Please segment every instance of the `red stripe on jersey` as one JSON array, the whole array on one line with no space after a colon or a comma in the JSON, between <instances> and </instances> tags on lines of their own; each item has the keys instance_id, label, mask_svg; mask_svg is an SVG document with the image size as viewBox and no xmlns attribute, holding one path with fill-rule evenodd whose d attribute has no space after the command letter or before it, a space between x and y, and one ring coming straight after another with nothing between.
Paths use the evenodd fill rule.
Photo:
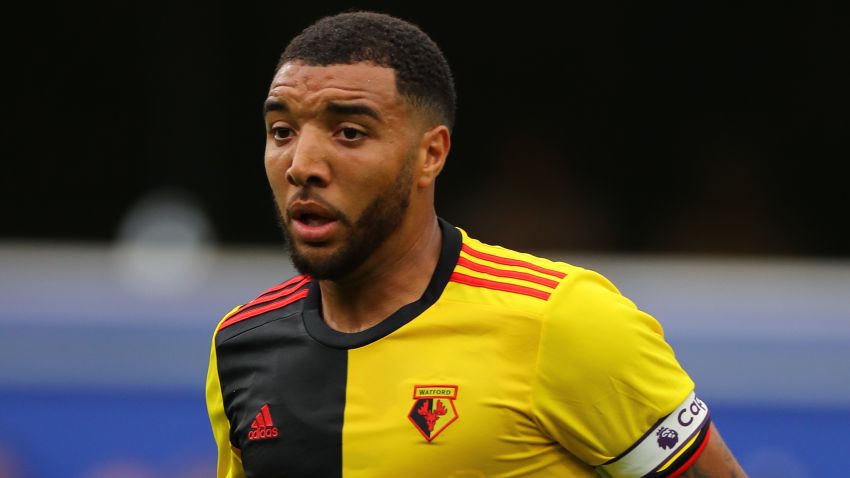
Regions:
<instances>
[{"instance_id":1,"label":"red stripe on jersey","mask_svg":"<svg viewBox=\"0 0 850 478\"><path fill-rule=\"evenodd\" d=\"M271 295L267 292L253 300L240 309L244 310L252 306L269 302L285 296L300 288L306 283L310 282L310 278L305 276L299 276L297 277L302 279L295 284ZM293 282L291 279L284 284L287 284Z\"/></svg>"},{"instance_id":2,"label":"red stripe on jersey","mask_svg":"<svg viewBox=\"0 0 850 478\"><path fill-rule=\"evenodd\" d=\"M699 447L687 461L677 470L669 475L668 474L668 478L674 478L678 477L692 466L701 454L704 449L708 443L710 438L710 428L706 429L706 434L701 443Z\"/></svg>"},{"instance_id":3,"label":"red stripe on jersey","mask_svg":"<svg viewBox=\"0 0 850 478\"><path fill-rule=\"evenodd\" d=\"M478 278L457 272L453 272L450 278L451 281L473 286L496 290L506 291L534 297L541 299L546 300L550 297L550 293L537 290L532 288L506 283Z\"/></svg>"},{"instance_id":4,"label":"red stripe on jersey","mask_svg":"<svg viewBox=\"0 0 850 478\"><path fill-rule=\"evenodd\" d=\"M259 307L246 311L243 313L238 312L223 322L219 328L219 331L231 325L263 313L283 307L306 297L309 291L308 289L302 289L297 292L281 300Z\"/></svg>"},{"instance_id":5,"label":"red stripe on jersey","mask_svg":"<svg viewBox=\"0 0 850 478\"><path fill-rule=\"evenodd\" d=\"M298 275L284 282L274 286L265 291L253 300L256 300L268 294L279 290L299 281L305 277L304 275Z\"/></svg>"},{"instance_id":6,"label":"red stripe on jersey","mask_svg":"<svg viewBox=\"0 0 850 478\"><path fill-rule=\"evenodd\" d=\"M457 263L459 265L475 271L484 273L500 277L504 277L518 279L536 283L551 288L556 288L558 284L556 281L527 273L490 267L482 264L476 263L464 257L459 257Z\"/></svg>"},{"instance_id":7,"label":"red stripe on jersey","mask_svg":"<svg viewBox=\"0 0 850 478\"><path fill-rule=\"evenodd\" d=\"M566 273L544 268L528 262L515 259L512 259L485 253L473 249L466 244L462 244L462 251L474 257L496 263L506 265L522 267L552 276L561 279L566 277Z\"/></svg>"},{"instance_id":8,"label":"red stripe on jersey","mask_svg":"<svg viewBox=\"0 0 850 478\"><path fill-rule=\"evenodd\" d=\"M254 422L258 425L254 428L263 428L267 426L267 424L262 412L257 414L255 419Z\"/></svg>"}]
</instances>

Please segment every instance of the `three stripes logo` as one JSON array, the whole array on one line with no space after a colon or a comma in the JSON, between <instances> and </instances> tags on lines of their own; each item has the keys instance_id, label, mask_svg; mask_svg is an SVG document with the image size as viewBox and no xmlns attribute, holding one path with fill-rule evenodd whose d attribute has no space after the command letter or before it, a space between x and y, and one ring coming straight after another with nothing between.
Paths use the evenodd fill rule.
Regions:
<instances>
[{"instance_id":1,"label":"three stripes logo","mask_svg":"<svg viewBox=\"0 0 850 478\"><path fill-rule=\"evenodd\" d=\"M273 424L268 404L264 404L251 425L251 429L248 434L248 440L259 440L277 438L279 434L278 429Z\"/></svg>"}]
</instances>

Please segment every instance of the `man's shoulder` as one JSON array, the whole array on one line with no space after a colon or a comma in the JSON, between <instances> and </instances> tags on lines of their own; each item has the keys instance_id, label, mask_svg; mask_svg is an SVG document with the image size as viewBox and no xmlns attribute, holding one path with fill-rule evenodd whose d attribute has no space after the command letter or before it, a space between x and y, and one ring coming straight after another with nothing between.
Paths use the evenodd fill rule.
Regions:
<instances>
[{"instance_id":1,"label":"man's shoulder","mask_svg":"<svg viewBox=\"0 0 850 478\"><path fill-rule=\"evenodd\" d=\"M586 270L564 262L557 261L537 255L497 245L492 245L471 237L461 229L462 244L456 267L450 281L476 288L483 294L526 305L533 309L543 307L557 291L576 276L583 274Z\"/></svg>"},{"instance_id":2,"label":"man's shoulder","mask_svg":"<svg viewBox=\"0 0 850 478\"><path fill-rule=\"evenodd\" d=\"M301 303L308 293L311 277L304 275L297 275L271 287L261 293L251 300L242 305L235 307L222 318L216 328L215 333L219 341L230 337L261 324L270 316L278 317L282 314L286 315L289 309L296 308L300 309Z\"/></svg>"},{"instance_id":3,"label":"man's shoulder","mask_svg":"<svg viewBox=\"0 0 850 478\"><path fill-rule=\"evenodd\" d=\"M578 268L568 263L553 260L542 256L497 245L489 244L468 235L465 231L461 229L462 239L462 252L469 256L484 260L493 261L501 265L522 267L540 274L558 279L563 279Z\"/></svg>"},{"instance_id":4,"label":"man's shoulder","mask_svg":"<svg viewBox=\"0 0 850 478\"><path fill-rule=\"evenodd\" d=\"M525 302L524 297L536 298L541 304L541 309L565 301L607 299L613 296L620 296L619 291L607 278L595 271L562 261L554 260L543 256L496 245L491 245L469 236L464 230L460 229L462 236L462 247L451 281L486 289L502 291L512 295Z\"/></svg>"}]
</instances>

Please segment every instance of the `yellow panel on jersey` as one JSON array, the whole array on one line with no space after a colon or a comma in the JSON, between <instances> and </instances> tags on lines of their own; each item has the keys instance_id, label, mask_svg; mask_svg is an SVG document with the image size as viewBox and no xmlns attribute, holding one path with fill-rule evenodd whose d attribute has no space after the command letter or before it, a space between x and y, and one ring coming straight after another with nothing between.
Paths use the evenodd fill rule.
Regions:
<instances>
[{"instance_id":1,"label":"yellow panel on jersey","mask_svg":"<svg viewBox=\"0 0 850 478\"><path fill-rule=\"evenodd\" d=\"M441 300L416 319L380 341L349 351L347 392L343 434L343 461L346 477L372 477L381 469L388 476L490 477L495 476L595 476L591 468L566 454L557 444L541 433L530 414L531 381L538 339L539 321L533 314L507 311L503 307L452 299L458 297L469 300L469 286L449 283ZM455 395L434 395L431 403L416 393L417 388L456 388ZM427 414L441 407L447 412L437 416L430 428ZM508 293L481 289L483 295ZM444 422L456 417L444 428Z\"/></svg>"}]
</instances>

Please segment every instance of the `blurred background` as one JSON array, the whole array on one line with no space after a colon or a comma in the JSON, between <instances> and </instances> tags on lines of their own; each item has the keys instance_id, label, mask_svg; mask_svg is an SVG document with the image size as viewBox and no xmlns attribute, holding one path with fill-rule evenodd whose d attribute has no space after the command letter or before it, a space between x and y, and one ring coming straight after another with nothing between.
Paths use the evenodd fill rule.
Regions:
<instances>
[{"instance_id":1,"label":"blurred background","mask_svg":"<svg viewBox=\"0 0 850 478\"><path fill-rule=\"evenodd\" d=\"M330 2L312 4L121 2L103 5L37 3L8 13L3 31L7 125L2 131L4 171L0 176L0 478L210 477L214 474L214 447L202 397L211 333L222 314L293 273L284 253L262 162L264 138L260 109L279 54L292 36L321 16L356 7L393 13L418 24L441 45L454 71L460 101L452 151L438 187L438 212L484 241L530 251L601 271L638 305L658 318L733 451L753 477L842 476L850 453L850 245L848 182L850 79L847 3L811 2L726 7L700 3L634 6L513 4L461 11L454 3Z\"/></svg>"}]
</instances>

